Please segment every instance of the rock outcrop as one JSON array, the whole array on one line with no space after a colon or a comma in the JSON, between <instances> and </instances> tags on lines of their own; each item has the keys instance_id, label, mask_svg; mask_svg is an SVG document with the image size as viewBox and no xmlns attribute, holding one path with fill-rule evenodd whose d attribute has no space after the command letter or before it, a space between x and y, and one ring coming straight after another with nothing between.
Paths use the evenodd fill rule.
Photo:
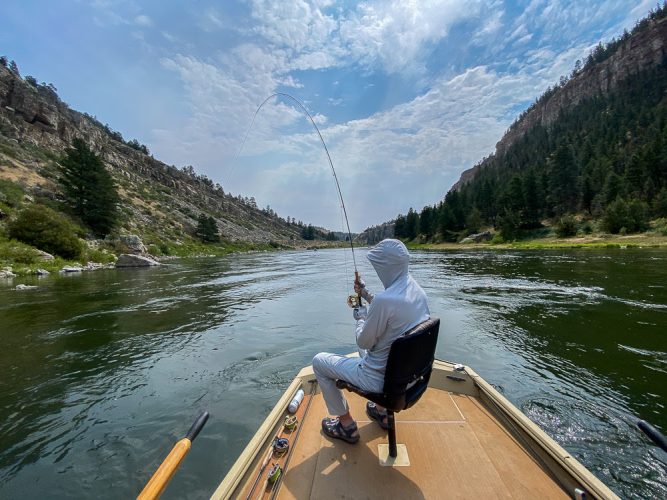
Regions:
<instances>
[{"instance_id":1,"label":"rock outcrop","mask_svg":"<svg viewBox=\"0 0 667 500\"><path fill-rule=\"evenodd\" d=\"M541 99L526 112L524 116L512 125L496 145L495 155L502 155L519 139L528 131L537 125L547 127L553 123L562 111L575 106L584 100L600 93L605 94L616 88L619 83L634 74L660 64L667 58L667 18L656 20L649 20L646 29L638 30L622 42L613 54L603 61L586 68L575 75L565 84L547 97ZM479 164L463 172L458 180L451 189L457 190L475 177L476 173L488 163L485 159Z\"/></svg>"},{"instance_id":2,"label":"rock outcrop","mask_svg":"<svg viewBox=\"0 0 667 500\"><path fill-rule=\"evenodd\" d=\"M121 254L118 259L115 265L116 268L144 267L157 266L161 264L153 259L152 258L138 255L126 254Z\"/></svg>"},{"instance_id":3,"label":"rock outcrop","mask_svg":"<svg viewBox=\"0 0 667 500\"><path fill-rule=\"evenodd\" d=\"M55 184L42 174L49 161L43 159L45 155L56 158L62 155L75 138L81 138L97 154L101 156L120 188L124 211L127 215L122 222L125 230L132 234L157 234L163 240L173 241L175 234L192 234L201 213L213 216L223 237L228 240L256 242L288 242L301 239L299 226L288 223L271 211L259 209L253 199L232 195L206 177L198 175L190 166L182 169L162 163L143 151L131 147L120 135L93 117L73 110L61 100L51 86L30 84L0 64L0 139L5 138L7 144L16 144L18 157L8 157L6 152L0 151L0 159L5 157L18 168L23 168L29 189L51 197L57 197ZM4 175L0 167L0 179Z\"/></svg>"},{"instance_id":4,"label":"rock outcrop","mask_svg":"<svg viewBox=\"0 0 667 500\"><path fill-rule=\"evenodd\" d=\"M353 242L369 245L373 245L387 238L394 238L394 223L393 221L374 226L366 229L355 238Z\"/></svg>"},{"instance_id":5,"label":"rock outcrop","mask_svg":"<svg viewBox=\"0 0 667 500\"><path fill-rule=\"evenodd\" d=\"M474 243L478 243L486 241L490 241L493 237L493 233L490 231L485 231L480 233L472 234L465 238L460 241L461 244Z\"/></svg>"}]
</instances>

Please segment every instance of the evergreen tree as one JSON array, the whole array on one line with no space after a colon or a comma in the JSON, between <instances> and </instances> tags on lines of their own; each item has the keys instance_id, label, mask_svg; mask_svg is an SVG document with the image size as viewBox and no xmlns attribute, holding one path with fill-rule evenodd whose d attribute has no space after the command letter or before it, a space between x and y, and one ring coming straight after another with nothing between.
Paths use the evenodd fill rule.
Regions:
<instances>
[{"instance_id":1,"label":"evergreen tree","mask_svg":"<svg viewBox=\"0 0 667 500\"><path fill-rule=\"evenodd\" d=\"M9 70L17 76L20 76L19 67L18 69L17 63L13 60L12 60L9 65Z\"/></svg>"},{"instance_id":2,"label":"evergreen tree","mask_svg":"<svg viewBox=\"0 0 667 500\"><path fill-rule=\"evenodd\" d=\"M211 216L208 216L203 213L201 213L198 218L198 224L196 230L196 236L206 243L215 243L219 242L220 237L215 219Z\"/></svg>"},{"instance_id":3,"label":"evergreen tree","mask_svg":"<svg viewBox=\"0 0 667 500\"><path fill-rule=\"evenodd\" d=\"M591 214L591 210L594 197L594 192L592 182L590 176L585 176L582 183L581 194L581 208Z\"/></svg>"},{"instance_id":4,"label":"evergreen tree","mask_svg":"<svg viewBox=\"0 0 667 500\"><path fill-rule=\"evenodd\" d=\"M576 210L576 205L577 195L576 186L577 168L571 144L563 143L557 149L553 156L549 159L550 181L550 194L554 211L561 214L570 211Z\"/></svg>"},{"instance_id":5,"label":"evergreen tree","mask_svg":"<svg viewBox=\"0 0 667 500\"><path fill-rule=\"evenodd\" d=\"M466 219L466 227L470 234L477 233L480 229L483 223L481 212L475 206L468 215Z\"/></svg>"},{"instance_id":6,"label":"evergreen tree","mask_svg":"<svg viewBox=\"0 0 667 500\"><path fill-rule=\"evenodd\" d=\"M622 178L617 174L613 171L610 171L606 177L605 184L603 189L603 193L605 204L609 205L613 202L619 197L623 198L625 195L625 185Z\"/></svg>"},{"instance_id":7,"label":"evergreen tree","mask_svg":"<svg viewBox=\"0 0 667 500\"><path fill-rule=\"evenodd\" d=\"M667 188L662 188L662 189L655 198L653 204L653 211L657 217L667 217Z\"/></svg>"},{"instance_id":8,"label":"evergreen tree","mask_svg":"<svg viewBox=\"0 0 667 500\"><path fill-rule=\"evenodd\" d=\"M307 224L309 225L303 227L301 231L301 235L303 239L308 240L314 240L315 236L314 228L311 224Z\"/></svg>"},{"instance_id":9,"label":"evergreen tree","mask_svg":"<svg viewBox=\"0 0 667 500\"><path fill-rule=\"evenodd\" d=\"M441 234L443 239L448 241L456 238L451 234L455 230L455 220L454 215L449 205L445 203L440 211L438 218L438 230Z\"/></svg>"},{"instance_id":10,"label":"evergreen tree","mask_svg":"<svg viewBox=\"0 0 667 500\"><path fill-rule=\"evenodd\" d=\"M62 187L67 203L76 215L99 237L104 237L111 231L117 222L118 214L118 209L117 205L120 200L112 178L99 157L93 153L81 139L74 139L72 148L68 150L60 163L60 174L59 181Z\"/></svg>"},{"instance_id":11,"label":"evergreen tree","mask_svg":"<svg viewBox=\"0 0 667 500\"><path fill-rule=\"evenodd\" d=\"M541 193L533 170L529 170L525 176L523 184L524 205L523 223L528 228L540 227L541 207Z\"/></svg>"},{"instance_id":12,"label":"evergreen tree","mask_svg":"<svg viewBox=\"0 0 667 500\"><path fill-rule=\"evenodd\" d=\"M394 237L398 239L406 238L406 217L402 215L398 215L395 221L394 230Z\"/></svg>"},{"instance_id":13,"label":"evergreen tree","mask_svg":"<svg viewBox=\"0 0 667 500\"><path fill-rule=\"evenodd\" d=\"M433 213L433 209L429 206L425 206L419 216L418 233L423 235L427 238L432 238L435 228Z\"/></svg>"},{"instance_id":14,"label":"evergreen tree","mask_svg":"<svg viewBox=\"0 0 667 500\"><path fill-rule=\"evenodd\" d=\"M419 217L417 213L411 208L410 208L406 217L405 232L405 238L412 240L417 236L418 232L418 222Z\"/></svg>"}]
</instances>

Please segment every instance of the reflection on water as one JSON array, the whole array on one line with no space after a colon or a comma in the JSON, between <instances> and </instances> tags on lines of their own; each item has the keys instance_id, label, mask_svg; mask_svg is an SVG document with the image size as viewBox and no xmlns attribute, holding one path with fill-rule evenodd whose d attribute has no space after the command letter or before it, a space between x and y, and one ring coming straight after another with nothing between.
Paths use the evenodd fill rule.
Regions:
<instances>
[{"instance_id":1,"label":"reflection on water","mask_svg":"<svg viewBox=\"0 0 667 500\"><path fill-rule=\"evenodd\" d=\"M346 302L352 269L349 252L331 251L254 254L176 262L158 269L109 271L31 280L39 289L21 292L0 286L0 426L0 497L105 498L134 496L201 409L208 409L212 416L164 497L208 498L298 369L321 350L345 353L353 350L353 322ZM437 357L468 363L622 497L666 497L667 481L665 454L650 444L633 425L641 417L666 430L667 361L667 252L649 250L601 251L414 253L411 271L429 294L432 313L443 319ZM381 286L365 259L359 258L360 271L371 290Z\"/></svg>"}]
</instances>

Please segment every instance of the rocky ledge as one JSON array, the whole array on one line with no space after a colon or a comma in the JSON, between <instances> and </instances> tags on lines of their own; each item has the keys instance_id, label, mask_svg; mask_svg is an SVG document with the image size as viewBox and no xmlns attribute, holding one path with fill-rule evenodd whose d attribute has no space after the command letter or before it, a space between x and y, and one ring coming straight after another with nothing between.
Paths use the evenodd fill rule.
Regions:
<instances>
[{"instance_id":1,"label":"rocky ledge","mask_svg":"<svg viewBox=\"0 0 667 500\"><path fill-rule=\"evenodd\" d=\"M116 262L115 267L117 268L140 267L158 266L160 263L152 258L146 256L127 254L121 254Z\"/></svg>"}]
</instances>

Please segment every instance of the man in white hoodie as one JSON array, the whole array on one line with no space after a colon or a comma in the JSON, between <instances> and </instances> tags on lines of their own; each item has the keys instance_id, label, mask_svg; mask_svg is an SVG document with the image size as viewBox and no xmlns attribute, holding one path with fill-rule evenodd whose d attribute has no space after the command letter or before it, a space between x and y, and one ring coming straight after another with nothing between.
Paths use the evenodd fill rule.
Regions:
<instances>
[{"instance_id":1,"label":"man in white hoodie","mask_svg":"<svg viewBox=\"0 0 667 500\"><path fill-rule=\"evenodd\" d=\"M336 379L342 379L370 392L381 392L384 384L384 375L391 345L395 339L430 317L426 294L408 272L409 252L403 243L394 239L385 239L368 252L367 256L384 286L384 291L373 295L361 284L355 284L355 288L369 304L368 308L356 308L353 315L356 322L356 339L362 355L358 358L351 358L329 353L318 353L313 360L313 368L329 411L333 418L324 418L322 422L323 432L331 437L354 443L359 440L357 425L350 413L348 404L341 390L336 387ZM366 408L368 415L386 429L386 412L369 401Z\"/></svg>"}]
</instances>

